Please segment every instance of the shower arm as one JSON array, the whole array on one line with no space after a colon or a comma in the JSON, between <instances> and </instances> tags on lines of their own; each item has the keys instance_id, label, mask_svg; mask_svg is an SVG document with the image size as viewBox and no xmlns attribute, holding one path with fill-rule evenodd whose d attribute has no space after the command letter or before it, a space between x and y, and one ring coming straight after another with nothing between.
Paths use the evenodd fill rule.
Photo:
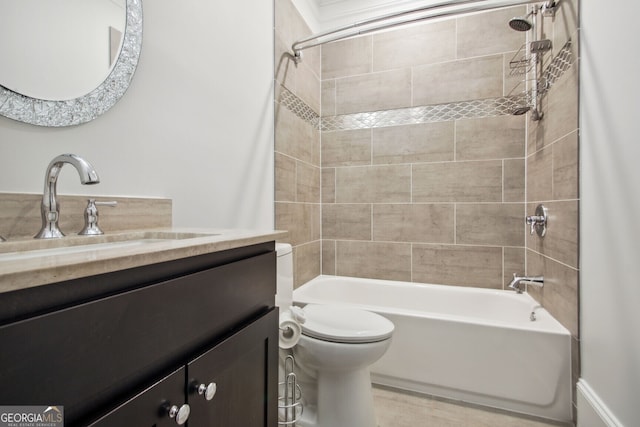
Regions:
<instances>
[{"instance_id":1,"label":"shower arm","mask_svg":"<svg viewBox=\"0 0 640 427\"><path fill-rule=\"evenodd\" d=\"M542 2L538 0L500 0L487 4L486 0L449 0L418 8L385 15L358 22L334 29L318 33L295 42L292 46L293 56L296 63L302 61L302 51L310 48L356 36L376 32L411 23L419 22L425 20L482 11L497 9L505 7L531 4L536 3L543 3L544 10L555 10L558 1L549 0ZM410 18L399 21L389 22L385 21L403 18L407 16ZM412 17L410 16L418 13L422 15ZM378 25L370 26L377 23Z\"/></svg>"}]
</instances>

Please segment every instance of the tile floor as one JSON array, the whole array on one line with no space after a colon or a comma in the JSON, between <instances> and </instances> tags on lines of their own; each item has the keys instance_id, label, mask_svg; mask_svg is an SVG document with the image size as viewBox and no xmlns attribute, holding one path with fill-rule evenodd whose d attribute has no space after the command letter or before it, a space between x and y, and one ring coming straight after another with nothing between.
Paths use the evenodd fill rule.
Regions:
<instances>
[{"instance_id":1,"label":"tile floor","mask_svg":"<svg viewBox=\"0 0 640 427\"><path fill-rule=\"evenodd\" d=\"M374 386L374 403L379 427L532 427L569 426L564 424L546 422L541 420L490 409L448 401L382 387Z\"/></svg>"}]
</instances>

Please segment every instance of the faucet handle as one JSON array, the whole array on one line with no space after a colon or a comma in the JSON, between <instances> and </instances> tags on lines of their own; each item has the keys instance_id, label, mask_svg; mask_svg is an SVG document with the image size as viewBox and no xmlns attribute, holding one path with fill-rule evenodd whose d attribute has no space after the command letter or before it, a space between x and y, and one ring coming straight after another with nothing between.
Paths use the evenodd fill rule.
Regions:
<instances>
[{"instance_id":1,"label":"faucet handle","mask_svg":"<svg viewBox=\"0 0 640 427\"><path fill-rule=\"evenodd\" d=\"M98 225L99 214L97 206L106 206L113 207L117 206L117 201L97 201L94 199L88 199L87 207L85 209L84 216L85 220L85 224L82 230L77 234L82 235L100 235L104 234Z\"/></svg>"}]
</instances>

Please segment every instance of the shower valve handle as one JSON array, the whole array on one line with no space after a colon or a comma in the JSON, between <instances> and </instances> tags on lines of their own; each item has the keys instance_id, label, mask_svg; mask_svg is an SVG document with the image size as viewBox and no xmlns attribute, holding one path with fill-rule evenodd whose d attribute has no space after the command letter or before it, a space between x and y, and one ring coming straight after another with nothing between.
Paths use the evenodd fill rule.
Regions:
<instances>
[{"instance_id":1,"label":"shower valve handle","mask_svg":"<svg viewBox=\"0 0 640 427\"><path fill-rule=\"evenodd\" d=\"M533 235L535 231L540 237L544 237L546 233L547 227L548 217L548 213L547 208L542 205L538 205L536 208L535 215L527 216L526 218L526 222L530 227L530 234Z\"/></svg>"},{"instance_id":2,"label":"shower valve handle","mask_svg":"<svg viewBox=\"0 0 640 427\"><path fill-rule=\"evenodd\" d=\"M526 217L526 221L530 226L530 234L533 235L535 231L536 227L536 225L540 224L544 224L546 222L544 217L542 216L538 216L534 215L532 216L528 216Z\"/></svg>"}]
</instances>

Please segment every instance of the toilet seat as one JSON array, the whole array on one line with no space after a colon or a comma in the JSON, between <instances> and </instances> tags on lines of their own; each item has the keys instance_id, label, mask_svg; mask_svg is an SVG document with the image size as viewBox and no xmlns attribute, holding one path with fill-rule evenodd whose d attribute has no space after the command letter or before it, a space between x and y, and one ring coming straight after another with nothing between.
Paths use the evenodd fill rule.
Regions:
<instances>
[{"instance_id":1,"label":"toilet seat","mask_svg":"<svg viewBox=\"0 0 640 427\"><path fill-rule=\"evenodd\" d=\"M384 317L375 313L357 309L333 305L321 305L309 304L303 309L306 320L302 325L302 333L307 336L325 341L340 343L371 343L385 340L391 337L394 330L394 324Z\"/></svg>"}]
</instances>

